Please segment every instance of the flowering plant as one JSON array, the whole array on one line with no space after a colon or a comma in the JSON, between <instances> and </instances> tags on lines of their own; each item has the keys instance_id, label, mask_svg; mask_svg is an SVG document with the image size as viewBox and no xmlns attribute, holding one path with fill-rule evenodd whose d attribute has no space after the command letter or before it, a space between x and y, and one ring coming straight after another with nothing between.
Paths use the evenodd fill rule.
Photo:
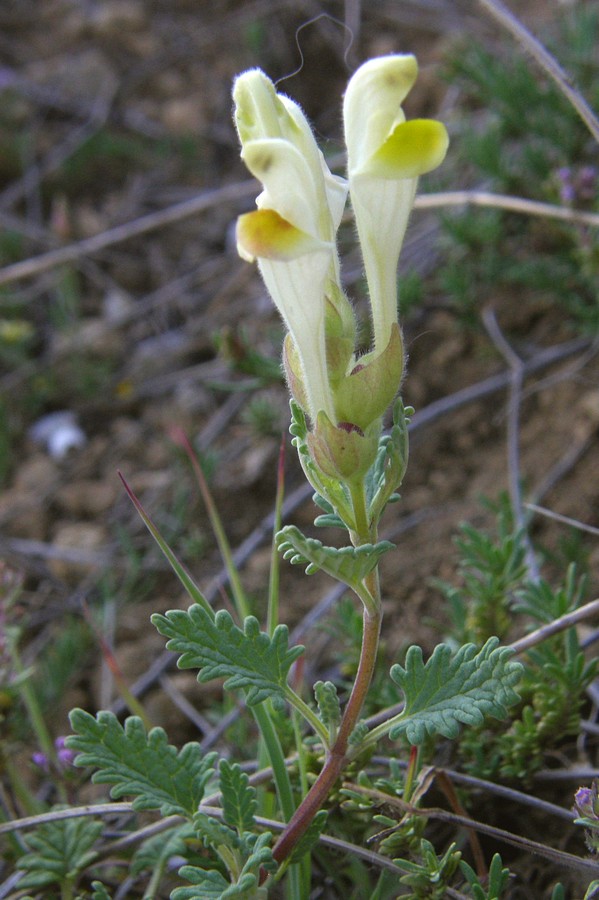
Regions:
<instances>
[{"instance_id":1,"label":"flowering plant","mask_svg":"<svg viewBox=\"0 0 599 900\"><path fill-rule=\"evenodd\" d=\"M431 736L456 737L461 724L480 724L486 715L502 718L516 700L520 666L508 660L513 652L491 637L481 649L467 643L453 655L449 646L439 645L425 664L420 647L409 648L403 665L392 665L389 678L405 701L372 720L359 721L377 660L383 611L377 564L394 545L378 539L378 522L404 476L408 454L408 413L397 396L404 370L404 348L397 312L396 267L419 176L441 163L449 143L443 124L427 120L406 121L401 105L417 76L416 60L411 55L394 55L368 61L351 77L343 103L348 179L331 174L301 108L278 92L265 74L256 69L240 75L234 84L235 118L245 164L264 185L255 210L240 216L237 225L237 248L244 259L257 261L263 280L287 327L282 358L292 399L292 434L304 470L323 512L315 524L338 526L350 535L347 547L327 547L290 524L276 532L275 545L287 560L306 565L308 574L319 569L349 588L362 604L361 650L355 680L343 705L332 681L314 683L314 703L304 698L300 683L289 676L305 648L289 645L288 627L278 622L278 593L270 591L266 632L261 630L241 585L223 529L190 446L186 443L228 568L237 620L226 609L215 612L130 491L130 496L194 602L187 611L176 609L152 616L152 622L179 658L179 667L197 669L200 682L224 677L224 689L241 691L260 731L259 770L251 777L227 760L193 742L177 753L159 727L146 732L142 717L131 716L123 727L112 713L73 711L67 747L78 754L74 764L95 766L96 780L111 783L113 797L133 796L133 809L155 809L180 823L171 843L186 862L179 874L191 887L175 888L171 900L226 897L265 898L271 885L288 874L289 896L297 900L310 895L309 851L326 825L326 802L345 767L370 754L382 736L413 745L401 802L417 803L418 747ZM350 195L368 284L373 341L366 354L358 355L354 311L343 289L335 236ZM276 787L259 812L276 811L277 819L259 816L256 787L266 776ZM296 748L284 747L281 714L291 712ZM457 854L450 848L443 863L448 878L457 865ZM196 843L213 852L212 862L187 850ZM393 407L390 433L383 433L383 417ZM403 870L392 864L397 883Z\"/></svg>"}]
</instances>

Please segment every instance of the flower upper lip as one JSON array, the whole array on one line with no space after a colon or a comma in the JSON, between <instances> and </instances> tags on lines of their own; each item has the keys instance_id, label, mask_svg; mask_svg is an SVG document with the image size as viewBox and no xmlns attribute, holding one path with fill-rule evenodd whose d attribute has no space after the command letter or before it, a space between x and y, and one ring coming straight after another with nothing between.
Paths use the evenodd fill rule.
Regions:
<instances>
[{"instance_id":1,"label":"flower upper lip","mask_svg":"<svg viewBox=\"0 0 599 900\"><path fill-rule=\"evenodd\" d=\"M406 120L401 105L416 80L418 69L416 59L411 55L398 54L373 59L363 64L351 78L344 99L344 123L348 160L349 187L368 284L373 326L375 355L381 354L388 344L393 326L397 321L397 296L396 279L398 258L416 191L418 176L438 166L444 158L448 143L447 132L441 123L431 120Z\"/></svg>"},{"instance_id":2,"label":"flower upper lip","mask_svg":"<svg viewBox=\"0 0 599 900\"><path fill-rule=\"evenodd\" d=\"M333 223L328 209L323 209L322 196L322 186L314 176L307 161L295 146L280 138L269 138L250 142L244 149L242 157L248 168L264 184L264 191L257 197L256 204L259 209L272 209L292 225L332 251L334 247Z\"/></svg>"},{"instance_id":3,"label":"flower upper lip","mask_svg":"<svg viewBox=\"0 0 599 900\"><path fill-rule=\"evenodd\" d=\"M271 208L295 227L334 249L335 237L346 202L347 186L345 179L331 173L315 140L309 125L300 107L287 97L275 93L273 85L260 70L251 70L237 79L233 94L237 104L236 121L242 144L242 159L255 177L262 182L264 189L256 201L258 209Z\"/></svg>"},{"instance_id":4,"label":"flower upper lip","mask_svg":"<svg viewBox=\"0 0 599 900\"><path fill-rule=\"evenodd\" d=\"M346 203L347 187L345 180L330 173L303 112L292 100L277 94L270 80L260 70L253 70L237 78L233 93L236 106L236 123L242 145L242 158L251 172L262 182L263 190L256 200L257 209L238 218L237 239L239 252L246 260L256 258L267 289L284 319L297 351L310 415L314 419L321 408L334 419L334 404L327 370L325 332L325 296L328 284L340 278L335 236Z\"/></svg>"}]
</instances>

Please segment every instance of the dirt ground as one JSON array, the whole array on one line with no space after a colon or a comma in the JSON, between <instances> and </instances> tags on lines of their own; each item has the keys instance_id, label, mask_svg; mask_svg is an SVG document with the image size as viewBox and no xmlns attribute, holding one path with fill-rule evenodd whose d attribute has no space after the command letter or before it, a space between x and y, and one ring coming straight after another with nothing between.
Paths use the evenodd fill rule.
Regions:
<instances>
[{"instance_id":1,"label":"dirt ground","mask_svg":"<svg viewBox=\"0 0 599 900\"><path fill-rule=\"evenodd\" d=\"M60 636L66 618L93 620L97 637L111 646L126 683L139 687L152 720L178 742L194 733L180 698L208 707L213 689L164 666L163 642L149 624L149 613L188 604L128 501L116 472L122 473L209 595L216 596L223 582L219 555L189 470L171 435L182 426L206 461L211 488L259 615L264 610L279 441L288 421L286 388L276 373L282 329L254 268L238 259L231 230L237 214L251 208L258 189L243 170L231 121L230 87L235 74L257 64L304 106L331 155L340 148L340 97L353 61L390 51L416 51L423 72L407 112L453 120L461 96L438 76L438 65L452 40L467 33L493 43L496 29L478 5L446 1L366 4L352 23L352 4L249 0L90 0L6 0L0 10L0 167L0 256L5 267L33 258L33 267L1 287L0 301L32 329L25 353L0 360L4 436L1 442L0 557L24 577L17 622L31 635L26 654L33 659ZM433 579L455 579L455 535L460 521L491 525L480 496L495 499L510 486L509 362L484 327L468 328L438 294L432 294L404 324L409 363L403 398L416 408L410 464L400 503L390 508L383 526L399 549L383 561L386 648L392 659L410 642L430 650L445 634L449 615ZM491 286L480 300L527 369L519 400L519 474L527 497L557 513L596 526L599 503L599 365L592 339L579 338L544 296L505 296ZM325 614L330 582L282 567L282 617L309 647L313 672L333 655L329 636L307 618L320 603ZM74 705L121 708L117 687L97 646L92 646L52 713L55 734L68 731L67 710ZM442 252L436 211L414 212L401 269L430 272ZM57 458L32 429L43 415L68 410L81 430L71 451ZM285 473L289 521L310 529L314 511L289 445ZM575 533L544 516L535 516L530 532L545 552L548 574L559 572L562 547ZM344 270L350 295L360 296L360 266L349 225L344 235ZM553 4L522 3L513 7L532 25L551 24ZM599 553L598 541L577 533L596 594ZM251 371L250 349L275 365ZM346 56L344 14L356 35ZM76 249L55 263L47 256L63 246ZM485 391L486 379L503 374L503 383ZM559 345L561 353L553 361L546 351ZM422 192L435 188L424 178Z\"/></svg>"}]
</instances>

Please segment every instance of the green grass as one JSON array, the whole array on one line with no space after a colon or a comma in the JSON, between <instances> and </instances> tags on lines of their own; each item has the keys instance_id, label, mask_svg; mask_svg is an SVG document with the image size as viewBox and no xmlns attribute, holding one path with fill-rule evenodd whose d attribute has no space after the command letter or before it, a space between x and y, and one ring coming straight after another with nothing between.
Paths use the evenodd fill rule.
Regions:
<instances>
[{"instance_id":1,"label":"green grass","mask_svg":"<svg viewBox=\"0 0 599 900\"><path fill-rule=\"evenodd\" d=\"M478 188L548 203L571 205L578 209L599 212L599 170L595 169L596 150L586 127L559 90L506 42L498 54L472 42L453 48L446 63L446 78L461 89L465 109L452 142L450 157L455 168L454 186ZM446 261L437 274L437 288L470 323L488 300L502 294L524 296L524 292L563 310L576 330L595 331L599 326L598 280L599 276L599 239L596 228L519 215L494 209L473 209L443 216ZM599 103L599 60L594 50L599 42L599 9L572 10L562 23L561 38L556 41L557 55L591 105Z\"/></svg>"}]
</instances>

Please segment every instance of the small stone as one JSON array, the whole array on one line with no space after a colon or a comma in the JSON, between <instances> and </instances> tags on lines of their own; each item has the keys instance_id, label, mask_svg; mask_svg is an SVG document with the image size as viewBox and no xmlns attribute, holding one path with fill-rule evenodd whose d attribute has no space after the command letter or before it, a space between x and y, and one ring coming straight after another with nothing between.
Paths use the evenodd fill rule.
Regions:
<instances>
[{"instance_id":1,"label":"small stone","mask_svg":"<svg viewBox=\"0 0 599 900\"><path fill-rule=\"evenodd\" d=\"M45 454L38 453L33 455L28 459L22 462L16 474L14 486L16 492L21 491L25 493L35 492L38 496L38 503L48 491L54 488L58 480L59 470L55 462Z\"/></svg>"},{"instance_id":2,"label":"small stone","mask_svg":"<svg viewBox=\"0 0 599 900\"><path fill-rule=\"evenodd\" d=\"M46 505L40 502L40 495L34 491L26 492L20 489L14 488L1 492L0 497L0 522L4 531L14 538L23 538L27 540L42 541L46 540L49 516Z\"/></svg>"},{"instance_id":3,"label":"small stone","mask_svg":"<svg viewBox=\"0 0 599 900\"><path fill-rule=\"evenodd\" d=\"M55 500L64 513L77 516L96 516L102 514L112 507L116 498L116 483L112 484L106 481L84 480L66 484L56 493Z\"/></svg>"},{"instance_id":4,"label":"small stone","mask_svg":"<svg viewBox=\"0 0 599 900\"><path fill-rule=\"evenodd\" d=\"M58 524L55 530L52 542L56 557L49 561L49 568L56 577L67 581L79 579L82 575L106 565L108 561L108 555L105 551L108 540L108 536L105 528L99 524L80 522L64 522Z\"/></svg>"},{"instance_id":5,"label":"small stone","mask_svg":"<svg viewBox=\"0 0 599 900\"><path fill-rule=\"evenodd\" d=\"M172 99L164 104L161 117L163 123L171 132L179 134L199 133L205 125L203 114L203 106L199 98L195 96Z\"/></svg>"}]
</instances>

